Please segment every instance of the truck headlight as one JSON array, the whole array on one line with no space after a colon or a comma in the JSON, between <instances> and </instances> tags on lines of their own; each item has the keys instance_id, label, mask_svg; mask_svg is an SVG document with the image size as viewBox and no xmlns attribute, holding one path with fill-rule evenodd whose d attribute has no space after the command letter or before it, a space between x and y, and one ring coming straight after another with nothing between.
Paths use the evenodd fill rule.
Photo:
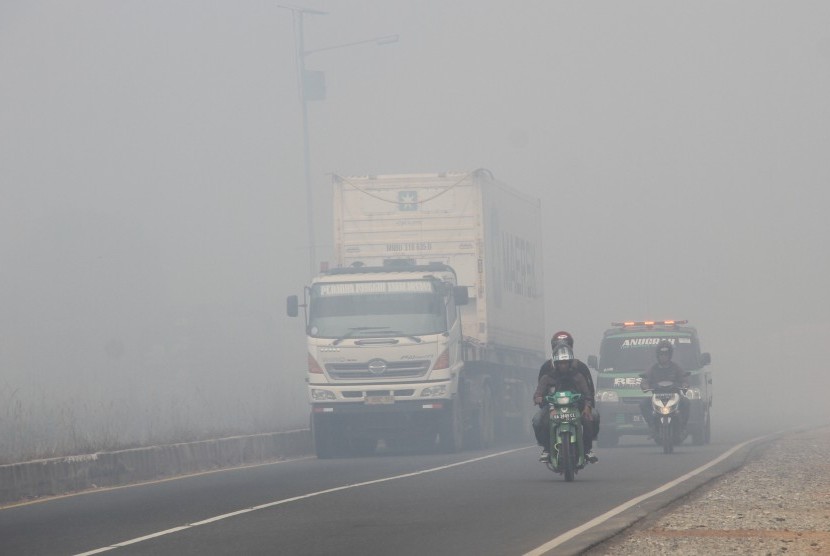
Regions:
<instances>
[{"instance_id":1,"label":"truck headlight","mask_svg":"<svg viewBox=\"0 0 830 556\"><path fill-rule=\"evenodd\" d=\"M619 396L617 392L612 390L598 390L596 393L596 397L597 401L606 402L619 402Z\"/></svg>"},{"instance_id":2,"label":"truck headlight","mask_svg":"<svg viewBox=\"0 0 830 556\"><path fill-rule=\"evenodd\" d=\"M328 390L318 389L311 389L311 397L313 401L331 401L336 399L334 392Z\"/></svg>"},{"instance_id":3,"label":"truck headlight","mask_svg":"<svg viewBox=\"0 0 830 556\"><path fill-rule=\"evenodd\" d=\"M447 384L441 384L439 385L431 386L423 389L421 393L421 397L447 397Z\"/></svg>"}]
</instances>

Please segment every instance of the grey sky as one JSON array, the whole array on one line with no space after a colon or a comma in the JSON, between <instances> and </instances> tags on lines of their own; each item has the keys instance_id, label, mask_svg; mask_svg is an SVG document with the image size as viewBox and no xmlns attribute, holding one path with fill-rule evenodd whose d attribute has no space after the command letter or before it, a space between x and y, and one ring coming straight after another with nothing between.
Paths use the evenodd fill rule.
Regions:
<instances>
[{"instance_id":1,"label":"grey sky","mask_svg":"<svg viewBox=\"0 0 830 556\"><path fill-rule=\"evenodd\" d=\"M705 350L712 351L720 404L770 398L765 389L781 364L804 374L826 391L830 381L816 363L822 361L830 311L827 207L830 203L830 4L821 1L659 2L452 2L387 0L303 3L330 14L306 17L306 48L313 49L397 33L401 41L384 47L364 45L311 54L306 65L326 73L327 100L308 105L318 255L330 256L330 189L327 175L490 169L500 179L543 200L547 327L572 330L580 358L596 352L601 332L612 319L686 318L699 327ZM163 376L168 392L204 381L239 389L241 404L265 382L273 394L294 391L280 419L304 422L304 349L300 324L283 316L284 295L298 293L307 276L301 130L290 13L273 2L135 1L6 1L0 4L0 261L0 385L88 384L125 385L126 397ZM180 382L170 378L170 365L182 367Z\"/></svg>"}]
</instances>

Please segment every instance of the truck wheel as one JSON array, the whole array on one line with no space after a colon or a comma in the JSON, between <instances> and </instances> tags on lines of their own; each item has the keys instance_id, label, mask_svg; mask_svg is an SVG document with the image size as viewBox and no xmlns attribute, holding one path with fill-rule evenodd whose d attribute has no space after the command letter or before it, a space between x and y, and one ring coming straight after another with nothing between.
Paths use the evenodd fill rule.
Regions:
<instances>
[{"instance_id":1,"label":"truck wheel","mask_svg":"<svg viewBox=\"0 0 830 556\"><path fill-rule=\"evenodd\" d=\"M489 384L485 383L482 388L482 401L476 413L477 418L472 433L470 441L471 447L477 449L484 449L489 447L493 444L495 437L495 402Z\"/></svg>"},{"instance_id":2,"label":"truck wheel","mask_svg":"<svg viewBox=\"0 0 830 556\"><path fill-rule=\"evenodd\" d=\"M450 402L450 407L441 415L439 427L439 451L446 453L454 453L462 450L463 434L463 424L461 416L460 403L460 398L456 397L456 399Z\"/></svg>"},{"instance_id":3,"label":"truck wheel","mask_svg":"<svg viewBox=\"0 0 830 556\"><path fill-rule=\"evenodd\" d=\"M334 428L331 423L326 422L318 416L314 415L311 420L312 426L312 433L316 455L318 459L329 459L335 457L337 452L335 444L336 440Z\"/></svg>"}]
</instances>

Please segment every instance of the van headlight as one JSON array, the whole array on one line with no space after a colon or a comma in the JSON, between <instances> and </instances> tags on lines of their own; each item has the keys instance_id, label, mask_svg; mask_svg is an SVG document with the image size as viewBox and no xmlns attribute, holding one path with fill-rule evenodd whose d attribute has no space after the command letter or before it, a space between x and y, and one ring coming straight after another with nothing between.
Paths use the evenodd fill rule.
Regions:
<instances>
[{"instance_id":1,"label":"van headlight","mask_svg":"<svg viewBox=\"0 0 830 556\"><path fill-rule=\"evenodd\" d=\"M421 397L447 397L447 384L440 384L438 385L432 386L424 388L421 393Z\"/></svg>"},{"instance_id":2,"label":"van headlight","mask_svg":"<svg viewBox=\"0 0 830 556\"><path fill-rule=\"evenodd\" d=\"M328 390L318 389L311 389L311 397L313 401L331 401L336 399L334 392Z\"/></svg>"},{"instance_id":3,"label":"van headlight","mask_svg":"<svg viewBox=\"0 0 830 556\"><path fill-rule=\"evenodd\" d=\"M596 393L596 400L603 402L619 402L619 396L617 392L613 390L598 390Z\"/></svg>"}]
</instances>

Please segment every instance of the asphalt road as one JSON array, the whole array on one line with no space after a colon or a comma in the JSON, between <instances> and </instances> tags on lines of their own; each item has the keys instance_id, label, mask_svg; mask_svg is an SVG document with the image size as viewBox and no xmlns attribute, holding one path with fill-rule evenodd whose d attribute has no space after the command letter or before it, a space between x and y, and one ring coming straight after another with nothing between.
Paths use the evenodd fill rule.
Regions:
<instances>
[{"instance_id":1,"label":"asphalt road","mask_svg":"<svg viewBox=\"0 0 830 556\"><path fill-rule=\"evenodd\" d=\"M711 445L697 447L686 443L667 456L655 444L631 438L615 449L596 450L601 462L582 470L570 484L537 461L538 450L530 442L450 455L391 453L369 457L328 460L302 459L64 497L0 509L0 554L33 555L100 553L170 555L203 554L393 554L524 554L716 459L751 435L715 431ZM553 551L557 554L575 553L622 524L620 515L604 521ZM715 465L710 470L633 506L627 512L641 514L661 505L718 469Z\"/></svg>"}]
</instances>

